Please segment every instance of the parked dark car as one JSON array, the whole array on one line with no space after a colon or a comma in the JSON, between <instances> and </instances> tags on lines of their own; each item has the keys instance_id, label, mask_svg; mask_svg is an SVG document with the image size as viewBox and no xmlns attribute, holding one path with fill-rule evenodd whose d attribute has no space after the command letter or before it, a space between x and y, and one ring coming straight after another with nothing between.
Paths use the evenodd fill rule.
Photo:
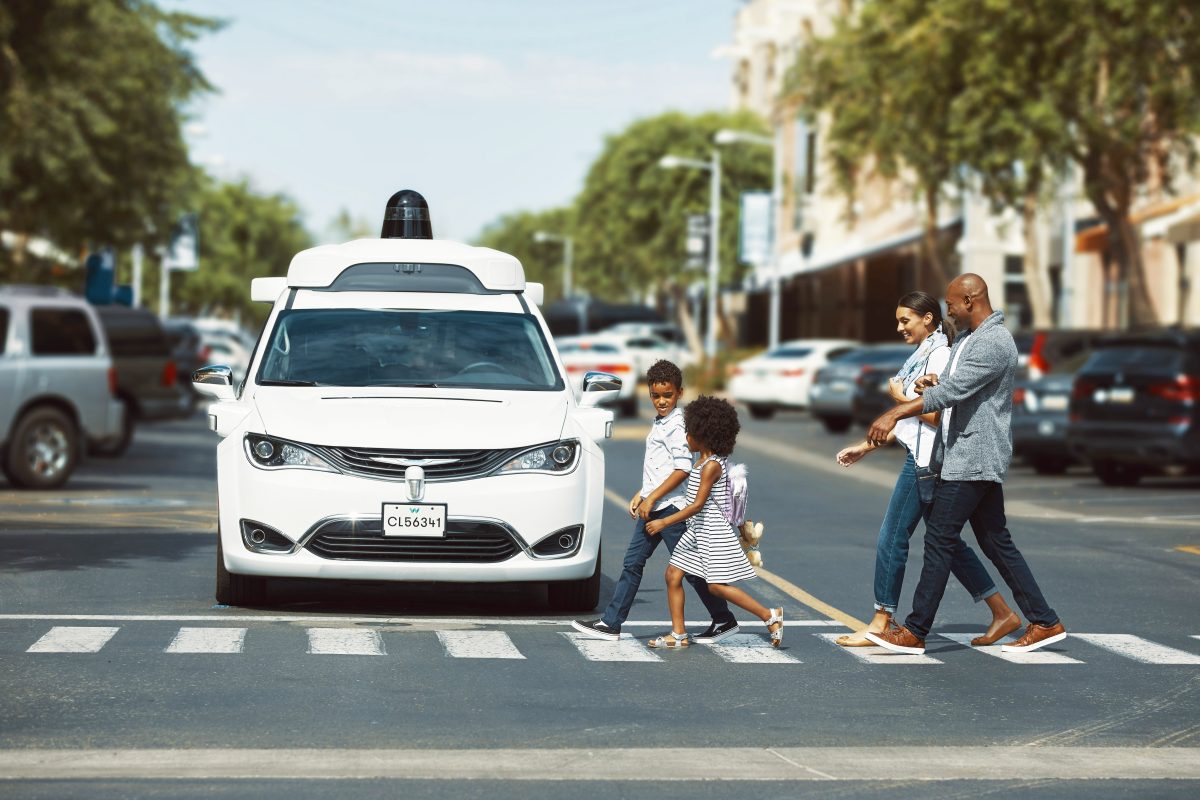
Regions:
<instances>
[{"instance_id":1,"label":"parked dark car","mask_svg":"<svg viewBox=\"0 0 1200 800\"><path fill-rule=\"evenodd\" d=\"M913 350L912 346L904 346L896 349L889 359L882 358L878 361L864 365L855 381L855 387L852 405L853 421L867 427L879 416L896 405L889 392L889 381L897 373Z\"/></svg>"},{"instance_id":2,"label":"parked dark car","mask_svg":"<svg viewBox=\"0 0 1200 800\"><path fill-rule=\"evenodd\" d=\"M853 404L858 378L862 373L877 365L890 367L898 362L901 366L914 349L910 344L881 344L861 347L833 359L817 372L809 396L810 413L822 422L828 432L839 433L848 431L854 419L854 409ZM892 375L900 367L892 368Z\"/></svg>"},{"instance_id":3,"label":"parked dark car","mask_svg":"<svg viewBox=\"0 0 1200 800\"><path fill-rule=\"evenodd\" d=\"M1049 356L1044 349L1036 360L1037 367L1019 371L1014 387L1011 426L1014 455L1021 457L1040 474L1061 474L1078 461L1067 449L1067 433L1072 387L1076 371L1088 360L1097 337L1094 331L1085 335L1078 332L1065 331L1050 333Z\"/></svg>"},{"instance_id":4,"label":"parked dark car","mask_svg":"<svg viewBox=\"0 0 1200 800\"><path fill-rule=\"evenodd\" d=\"M1088 461L1101 481L1110 485L1133 485L1145 475L1171 468L1200 471L1200 330L1175 330L1152 333L1117 336L1097 342L1096 350L1077 373L1073 386L1067 441L1071 453Z\"/></svg>"},{"instance_id":5,"label":"parked dark car","mask_svg":"<svg viewBox=\"0 0 1200 800\"><path fill-rule=\"evenodd\" d=\"M177 382L189 398L193 407L199 396L193 388L191 377L194 371L210 363L211 349L204 342L200 331L190 321L183 319L169 319L163 321L163 326L172 358L176 364Z\"/></svg>"},{"instance_id":6,"label":"parked dark car","mask_svg":"<svg viewBox=\"0 0 1200 800\"><path fill-rule=\"evenodd\" d=\"M1045 330L1019 331L1013 334L1018 353L1018 378L1036 379L1053 372L1061 372L1061 362L1075 359L1081 351L1089 350L1095 341L1112 333L1093 329L1055 329Z\"/></svg>"},{"instance_id":7,"label":"parked dark car","mask_svg":"<svg viewBox=\"0 0 1200 800\"><path fill-rule=\"evenodd\" d=\"M92 449L96 455L113 456L123 453L131 441L136 421L162 419L185 415L191 411L191 396L178 382L178 369L161 323L156 315L146 309L113 305L96 307L105 331L116 374L116 395L124 404L122 436Z\"/></svg>"}]
</instances>

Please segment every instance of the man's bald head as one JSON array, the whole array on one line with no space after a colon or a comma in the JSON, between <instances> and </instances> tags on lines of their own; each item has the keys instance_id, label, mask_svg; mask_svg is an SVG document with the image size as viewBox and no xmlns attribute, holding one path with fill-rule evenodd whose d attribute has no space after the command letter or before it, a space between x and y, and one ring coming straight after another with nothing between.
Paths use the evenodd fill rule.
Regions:
<instances>
[{"instance_id":1,"label":"man's bald head","mask_svg":"<svg viewBox=\"0 0 1200 800\"><path fill-rule=\"evenodd\" d=\"M986 282L978 275L973 273L966 273L955 278L948 286L946 292L947 314L951 316L958 327L967 330L972 330L992 313Z\"/></svg>"}]
</instances>

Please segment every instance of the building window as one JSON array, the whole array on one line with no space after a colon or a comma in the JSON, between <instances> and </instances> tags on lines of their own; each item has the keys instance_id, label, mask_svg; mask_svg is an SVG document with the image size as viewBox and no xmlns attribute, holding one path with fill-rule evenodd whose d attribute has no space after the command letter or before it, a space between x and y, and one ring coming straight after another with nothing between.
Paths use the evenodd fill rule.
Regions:
<instances>
[{"instance_id":1,"label":"building window","mask_svg":"<svg viewBox=\"0 0 1200 800\"><path fill-rule=\"evenodd\" d=\"M1032 324L1032 311L1030 307L1027 288L1024 273L1024 260L1022 256L1007 255L1004 264L1004 308L1005 314L1011 324L1015 323L1015 327L1022 329L1029 328Z\"/></svg>"},{"instance_id":2,"label":"building window","mask_svg":"<svg viewBox=\"0 0 1200 800\"><path fill-rule=\"evenodd\" d=\"M794 125L795 135L794 145L795 165L793 185L793 196L795 212L794 227L798 230L804 230L803 217L807 204L815 190L816 182L816 167L817 151L816 130L808 124L803 112L798 112Z\"/></svg>"}]
</instances>

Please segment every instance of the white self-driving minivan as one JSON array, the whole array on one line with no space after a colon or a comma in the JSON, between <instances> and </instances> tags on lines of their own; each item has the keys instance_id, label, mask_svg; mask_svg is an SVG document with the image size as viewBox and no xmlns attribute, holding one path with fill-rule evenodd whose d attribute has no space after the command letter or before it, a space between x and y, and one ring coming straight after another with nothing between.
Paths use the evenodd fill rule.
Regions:
<instances>
[{"instance_id":1,"label":"white self-driving minivan","mask_svg":"<svg viewBox=\"0 0 1200 800\"><path fill-rule=\"evenodd\" d=\"M390 200L382 238L312 248L295 255L285 277L253 280L252 297L274 304L240 389L224 366L205 367L193 375L197 390L211 397L210 426L223 438L218 446L219 527L216 565L218 602L239 605L264 603L266 582L271 576L370 581L545 582L551 607L564 611L588 610L597 603L605 459L598 444L611 433L612 413L596 405L613 399L621 385L615 376L592 372L577 401L540 311L542 285L526 283L520 261L502 252L429 238L428 208L419 194L405 190Z\"/></svg>"}]
</instances>

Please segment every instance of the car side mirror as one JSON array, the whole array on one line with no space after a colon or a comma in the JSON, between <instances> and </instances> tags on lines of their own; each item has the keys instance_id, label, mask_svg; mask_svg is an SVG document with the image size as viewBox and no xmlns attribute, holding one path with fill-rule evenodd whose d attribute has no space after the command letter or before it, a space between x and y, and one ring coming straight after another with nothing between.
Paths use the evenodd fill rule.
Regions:
<instances>
[{"instance_id":1,"label":"car side mirror","mask_svg":"<svg viewBox=\"0 0 1200 800\"><path fill-rule=\"evenodd\" d=\"M622 380L618 377L608 373L594 371L590 371L585 374L583 381L583 390L580 402L580 407L592 407L616 399L622 386Z\"/></svg>"},{"instance_id":2,"label":"car side mirror","mask_svg":"<svg viewBox=\"0 0 1200 800\"><path fill-rule=\"evenodd\" d=\"M231 401L235 399L232 371L228 366L220 365L204 366L192 373L192 385L198 393L212 398L217 401Z\"/></svg>"},{"instance_id":3,"label":"car side mirror","mask_svg":"<svg viewBox=\"0 0 1200 800\"><path fill-rule=\"evenodd\" d=\"M287 288L287 277L261 277L252 279L251 284L251 301L258 302L274 303Z\"/></svg>"}]
</instances>

